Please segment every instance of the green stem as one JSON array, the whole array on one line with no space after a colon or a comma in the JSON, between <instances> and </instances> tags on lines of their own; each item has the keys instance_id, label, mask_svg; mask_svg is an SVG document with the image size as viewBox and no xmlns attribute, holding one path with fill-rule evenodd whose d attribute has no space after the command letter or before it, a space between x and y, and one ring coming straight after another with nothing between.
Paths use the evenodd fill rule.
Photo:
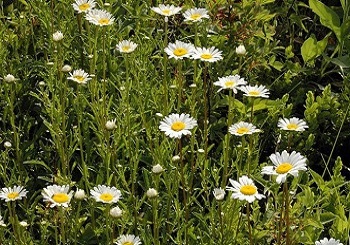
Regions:
<instances>
[{"instance_id":1,"label":"green stem","mask_svg":"<svg viewBox=\"0 0 350 245\"><path fill-rule=\"evenodd\" d=\"M59 207L60 215L59 214L60 221L61 231L60 229L61 237L61 242L62 244L66 244L65 229L65 221L66 223L65 218L64 207Z\"/></svg>"},{"instance_id":2,"label":"green stem","mask_svg":"<svg viewBox=\"0 0 350 245\"><path fill-rule=\"evenodd\" d=\"M110 227L111 229L110 218L110 204L107 204L105 209L106 225L105 233L106 235L106 244L113 244L113 239L111 239L110 235L111 232Z\"/></svg>"},{"instance_id":3,"label":"green stem","mask_svg":"<svg viewBox=\"0 0 350 245\"><path fill-rule=\"evenodd\" d=\"M188 229L187 231L188 225L189 215L189 211L187 202L186 187L185 175L183 158L182 149L182 144L181 137L178 141L179 154L180 158L180 177L182 184L183 199L183 203L185 211L185 244L188 244L187 241L188 236L187 235Z\"/></svg>"},{"instance_id":4,"label":"green stem","mask_svg":"<svg viewBox=\"0 0 350 245\"><path fill-rule=\"evenodd\" d=\"M178 69L177 73L178 73L177 77L178 83L178 102L177 109L178 113L181 113L182 94L183 87L183 83L182 68L182 63L181 59L178 63Z\"/></svg>"},{"instance_id":5,"label":"green stem","mask_svg":"<svg viewBox=\"0 0 350 245\"><path fill-rule=\"evenodd\" d=\"M252 228L250 224L250 203L247 203L247 222L249 233L249 235L250 245L253 245Z\"/></svg>"},{"instance_id":6,"label":"green stem","mask_svg":"<svg viewBox=\"0 0 350 245\"><path fill-rule=\"evenodd\" d=\"M281 245L282 237L282 230L283 220L284 208L285 196L283 193L282 198L282 202L280 214L279 225L278 231L277 244L280 245Z\"/></svg>"},{"instance_id":7,"label":"green stem","mask_svg":"<svg viewBox=\"0 0 350 245\"><path fill-rule=\"evenodd\" d=\"M163 112L164 114L168 114L169 109L168 106L168 78L167 65L168 59L167 55L164 51L168 44L168 22L167 17L165 17L164 28L164 32L163 51L163 84L164 102L164 107L165 105Z\"/></svg>"},{"instance_id":8,"label":"green stem","mask_svg":"<svg viewBox=\"0 0 350 245\"><path fill-rule=\"evenodd\" d=\"M285 205L285 211L286 229L286 245L290 245L291 244L290 237L290 228L289 211L289 196L288 185L287 181L285 181L284 186Z\"/></svg>"}]
</instances>

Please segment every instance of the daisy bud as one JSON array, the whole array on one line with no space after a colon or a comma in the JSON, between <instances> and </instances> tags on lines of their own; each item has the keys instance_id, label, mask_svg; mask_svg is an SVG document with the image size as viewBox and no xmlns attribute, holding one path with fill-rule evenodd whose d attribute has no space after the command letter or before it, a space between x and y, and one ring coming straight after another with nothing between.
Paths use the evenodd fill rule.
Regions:
<instances>
[{"instance_id":1,"label":"daisy bud","mask_svg":"<svg viewBox=\"0 0 350 245\"><path fill-rule=\"evenodd\" d=\"M158 192L157 190L153 188L149 188L146 193L146 196L149 198L154 198L158 196Z\"/></svg>"},{"instance_id":2,"label":"daisy bud","mask_svg":"<svg viewBox=\"0 0 350 245\"><path fill-rule=\"evenodd\" d=\"M213 192L213 194L216 200L218 201L222 201L224 198L226 193L224 189L220 188L215 188Z\"/></svg>"},{"instance_id":3,"label":"daisy bud","mask_svg":"<svg viewBox=\"0 0 350 245\"><path fill-rule=\"evenodd\" d=\"M53 39L56 43L57 42L61 41L64 37L62 32L60 31L56 31L53 35Z\"/></svg>"},{"instance_id":4,"label":"daisy bud","mask_svg":"<svg viewBox=\"0 0 350 245\"><path fill-rule=\"evenodd\" d=\"M205 152L204 149L198 149L197 152L200 153L204 153Z\"/></svg>"},{"instance_id":5,"label":"daisy bud","mask_svg":"<svg viewBox=\"0 0 350 245\"><path fill-rule=\"evenodd\" d=\"M4 147L8 149L12 147L12 146L11 142L7 141L5 142L4 143Z\"/></svg>"},{"instance_id":6,"label":"daisy bud","mask_svg":"<svg viewBox=\"0 0 350 245\"><path fill-rule=\"evenodd\" d=\"M237 55L245 56L244 55L246 54L246 50L244 45L240 44L242 45L238 45L240 46L236 47L236 51Z\"/></svg>"},{"instance_id":7,"label":"daisy bud","mask_svg":"<svg viewBox=\"0 0 350 245\"><path fill-rule=\"evenodd\" d=\"M82 200L85 199L86 195L85 196L85 191L82 189L77 189L77 190L74 195L74 198L78 200Z\"/></svg>"},{"instance_id":8,"label":"daisy bud","mask_svg":"<svg viewBox=\"0 0 350 245\"><path fill-rule=\"evenodd\" d=\"M110 215L115 218L119 218L122 217L123 211L117 206L113 208L110 210Z\"/></svg>"},{"instance_id":9,"label":"daisy bud","mask_svg":"<svg viewBox=\"0 0 350 245\"><path fill-rule=\"evenodd\" d=\"M18 223L23 227L25 227L29 226L27 222L26 221L22 221Z\"/></svg>"},{"instance_id":10,"label":"daisy bud","mask_svg":"<svg viewBox=\"0 0 350 245\"><path fill-rule=\"evenodd\" d=\"M114 130L116 127L116 119L112 119L114 120L108 120L105 125L106 129L112 131L110 130Z\"/></svg>"},{"instance_id":11,"label":"daisy bud","mask_svg":"<svg viewBox=\"0 0 350 245\"><path fill-rule=\"evenodd\" d=\"M175 162L179 161L180 160L180 156L176 155L172 157L172 161Z\"/></svg>"},{"instance_id":12,"label":"daisy bud","mask_svg":"<svg viewBox=\"0 0 350 245\"><path fill-rule=\"evenodd\" d=\"M164 168L159 164L155 165L152 167L152 172L155 174L159 174L163 172L164 170Z\"/></svg>"},{"instance_id":13,"label":"daisy bud","mask_svg":"<svg viewBox=\"0 0 350 245\"><path fill-rule=\"evenodd\" d=\"M161 118L163 117L163 114L159 113L156 113L156 117L157 116Z\"/></svg>"},{"instance_id":14,"label":"daisy bud","mask_svg":"<svg viewBox=\"0 0 350 245\"><path fill-rule=\"evenodd\" d=\"M15 77L11 74L7 74L4 78L4 81L8 83L14 83L16 81Z\"/></svg>"},{"instance_id":15,"label":"daisy bud","mask_svg":"<svg viewBox=\"0 0 350 245\"><path fill-rule=\"evenodd\" d=\"M61 70L63 72L68 72L72 71L72 67L69 65L64 65Z\"/></svg>"}]
</instances>

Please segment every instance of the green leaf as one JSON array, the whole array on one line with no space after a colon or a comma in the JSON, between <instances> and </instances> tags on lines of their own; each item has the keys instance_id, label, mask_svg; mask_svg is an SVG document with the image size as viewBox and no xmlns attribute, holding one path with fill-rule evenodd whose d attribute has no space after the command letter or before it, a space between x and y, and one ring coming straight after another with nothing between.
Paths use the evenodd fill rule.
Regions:
<instances>
[{"instance_id":1,"label":"green leaf","mask_svg":"<svg viewBox=\"0 0 350 245\"><path fill-rule=\"evenodd\" d=\"M301 51L302 57L305 63L307 63L314 60L316 57L318 53L317 50L317 41L314 35L311 35L303 44L301 48Z\"/></svg>"},{"instance_id":2,"label":"green leaf","mask_svg":"<svg viewBox=\"0 0 350 245\"><path fill-rule=\"evenodd\" d=\"M337 65L341 68L343 69L346 68L350 68L350 59L349 55L345 55L347 56L344 56L336 58L331 59L331 62L336 65Z\"/></svg>"},{"instance_id":3,"label":"green leaf","mask_svg":"<svg viewBox=\"0 0 350 245\"><path fill-rule=\"evenodd\" d=\"M51 170L43 161L35 160L26 160L28 161L24 161L23 164L36 165L38 165L42 166L49 171L51 171Z\"/></svg>"},{"instance_id":4,"label":"green leaf","mask_svg":"<svg viewBox=\"0 0 350 245\"><path fill-rule=\"evenodd\" d=\"M332 221L336 218L336 215L331 212L324 212L326 213L321 213L320 216L320 221L323 225L324 224L328 223Z\"/></svg>"},{"instance_id":5,"label":"green leaf","mask_svg":"<svg viewBox=\"0 0 350 245\"><path fill-rule=\"evenodd\" d=\"M309 0L309 5L313 12L319 16L321 24L327 27L333 31L336 35L339 41L343 40L342 39L340 27L340 19L338 15L330 8L321 2L317 0Z\"/></svg>"},{"instance_id":6,"label":"green leaf","mask_svg":"<svg viewBox=\"0 0 350 245\"><path fill-rule=\"evenodd\" d=\"M328 34L325 38L317 42L317 56L323 55L322 54L324 51L328 43L328 39L329 35Z\"/></svg>"},{"instance_id":7,"label":"green leaf","mask_svg":"<svg viewBox=\"0 0 350 245\"><path fill-rule=\"evenodd\" d=\"M304 223L305 223L305 226L310 226L315 227L321 229L323 229L323 226L321 222L316 219L313 219L309 218L307 219L306 219Z\"/></svg>"},{"instance_id":8,"label":"green leaf","mask_svg":"<svg viewBox=\"0 0 350 245\"><path fill-rule=\"evenodd\" d=\"M325 183L323 179L319 174L314 171L310 169L309 171L311 174L318 187L319 187L322 191L325 185Z\"/></svg>"}]
</instances>

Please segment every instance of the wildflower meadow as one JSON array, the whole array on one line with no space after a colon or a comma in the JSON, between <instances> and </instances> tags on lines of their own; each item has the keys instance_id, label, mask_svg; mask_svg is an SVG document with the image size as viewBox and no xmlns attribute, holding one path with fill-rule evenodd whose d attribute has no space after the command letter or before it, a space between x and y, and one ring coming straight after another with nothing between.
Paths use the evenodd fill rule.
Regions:
<instances>
[{"instance_id":1,"label":"wildflower meadow","mask_svg":"<svg viewBox=\"0 0 350 245\"><path fill-rule=\"evenodd\" d=\"M285 244L350 245L350 56L350 0L344 0L191 0L158 1L153 0L1 0L0 8L0 244L28 245L77 244L158 245L171 244L188 245Z\"/></svg>"}]
</instances>

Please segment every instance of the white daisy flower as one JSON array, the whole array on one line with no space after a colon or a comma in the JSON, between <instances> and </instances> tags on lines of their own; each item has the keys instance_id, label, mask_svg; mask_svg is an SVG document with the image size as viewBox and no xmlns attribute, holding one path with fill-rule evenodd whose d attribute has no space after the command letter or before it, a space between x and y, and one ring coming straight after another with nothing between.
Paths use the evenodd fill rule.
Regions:
<instances>
[{"instance_id":1,"label":"white daisy flower","mask_svg":"<svg viewBox=\"0 0 350 245\"><path fill-rule=\"evenodd\" d=\"M176 14L180 12L182 8L180 7L176 7L173 5L169 5L159 4L159 6L157 7L152 7L151 10L161 15L166 16L171 16Z\"/></svg>"},{"instance_id":2,"label":"white daisy flower","mask_svg":"<svg viewBox=\"0 0 350 245\"><path fill-rule=\"evenodd\" d=\"M134 51L138 45L135 43L131 41L127 40L123 40L119 42L116 46L116 50L117 50L122 53L130 53Z\"/></svg>"},{"instance_id":3,"label":"white daisy flower","mask_svg":"<svg viewBox=\"0 0 350 245\"><path fill-rule=\"evenodd\" d=\"M283 118L279 119L278 123L278 127L283 130L292 131L297 131L302 132L300 131L305 131L306 127L307 129L308 127L305 121L301 119L294 117L293 117L289 119Z\"/></svg>"},{"instance_id":4,"label":"white daisy flower","mask_svg":"<svg viewBox=\"0 0 350 245\"><path fill-rule=\"evenodd\" d=\"M142 244L139 237L134 235L128 234L126 235L122 235L118 237L116 244L119 245L140 245Z\"/></svg>"},{"instance_id":5,"label":"white daisy flower","mask_svg":"<svg viewBox=\"0 0 350 245\"><path fill-rule=\"evenodd\" d=\"M60 31L55 31L57 32L53 33L53 41L57 42L61 41L64 37L63 33Z\"/></svg>"},{"instance_id":6,"label":"white daisy flower","mask_svg":"<svg viewBox=\"0 0 350 245\"><path fill-rule=\"evenodd\" d=\"M2 190L0 193L0 199L5 200L5 202L14 201L16 200L20 200L24 197L26 197L27 192L25 188L21 186L13 186L15 187L2 188Z\"/></svg>"},{"instance_id":7,"label":"white daisy flower","mask_svg":"<svg viewBox=\"0 0 350 245\"><path fill-rule=\"evenodd\" d=\"M299 171L305 171L307 170L306 165L306 161L307 159L299 153L294 151L290 154L285 150L281 153L283 154L278 153L270 155L270 159L274 165L275 166L267 166L263 167L262 172L262 174L273 175L277 175L276 182L280 184L285 182L287 178L287 175L290 174L296 177L297 176Z\"/></svg>"},{"instance_id":8,"label":"white daisy flower","mask_svg":"<svg viewBox=\"0 0 350 245\"><path fill-rule=\"evenodd\" d=\"M111 210L110 208L110 215L115 218L119 218L122 217L123 213L123 212L117 205L115 208L114 206Z\"/></svg>"},{"instance_id":9,"label":"white daisy flower","mask_svg":"<svg viewBox=\"0 0 350 245\"><path fill-rule=\"evenodd\" d=\"M242 86L238 88L240 90L244 92L244 96L253 97L261 97L268 98L269 96L269 91L265 86L261 85L256 85L254 86L248 85L246 86Z\"/></svg>"},{"instance_id":10,"label":"white daisy flower","mask_svg":"<svg viewBox=\"0 0 350 245\"><path fill-rule=\"evenodd\" d=\"M242 85L246 85L247 83L245 80L238 75L232 75L228 76L219 78L219 81L215 82L214 83L215 86L220 86L221 88L216 92L219 92L224 89L232 89L234 93L237 93L237 87Z\"/></svg>"},{"instance_id":11,"label":"white daisy flower","mask_svg":"<svg viewBox=\"0 0 350 245\"><path fill-rule=\"evenodd\" d=\"M157 190L153 188L149 188L146 192L146 196L151 199L156 197L158 196L158 192Z\"/></svg>"},{"instance_id":12,"label":"white daisy flower","mask_svg":"<svg viewBox=\"0 0 350 245\"><path fill-rule=\"evenodd\" d=\"M72 5L75 11L77 11L79 13L85 13L93 9L96 5L96 4L95 0L76 0Z\"/></svg>"},{"instance_id":13,"label":"white daisy flower","mask_svg":"<svg viewBox=\"0 0 350 245\"><path fill-rule=\"evenodd\" d=\"M187 114L181 113L183 114L172 114L164 118L160 123L159 129L164 132L168 136L172 138L179 138L179 139L184 135L191 135L190 129L193 129L196 125L197 127L197 121L191 117Z\"/></svg>"},{"instance_id":14,"label":"white daisy flower","mask_svg":"<svg viewBox=\"0 0 350 245\"><path fill-rule=\"evenodd\" d=\"M202 61L211 62L215 62L223 59L222 55L222 51L220 51L214 47L206 48L202 48L198 47L194 49L194 53L192 56L193 59L199 59Z\"/></svg>"},{"instance_id":15,"label":"white daisy flower","mask_svg":"<svg viewBox=\"0 0 350 245\"><path fill-rule=\"evenodd\" d=\"M112 14L106 11L107 10L94 9L88 12L87 13L85 17L89 22L95 25L102 26L107 26L113 24L115 19L112 15Z\"/></svg>"},{"instance_id":16,"label":"white daisy flower","mask_svg":"<svg viewBox=\"0 0 350 245\"><path fill-rule=\"evenodd\" d=\"M204 8L193 8L184 12L183 15L185 19L185 21L199 22L202 21L203 18L209 18L208 11Z\"/></svg>"},{"instance_id":17,"label":"white daisy flower","mask_svg":"<svg viewBox=\"0 0 350 245\"><path fill-rule=\"evenodd\" d=\"M244 45L240 44L242 45L239 45L238 48L237 46L235 50L237 54L238 55L242 56L246 54L246 50Z\"/></svg>"},{"instance_id":18,"label":"white daisy flower","mask_svg":"<svg viewBox=\"0 0 350 245\"><path fill-rule=\"evenodd\" d=\"M169 43L167 47L163 50L169 55L169 58L175 58L177 61L177 59L190 58L193 53L195 48L194 45L180 41L176 40L175 43Z\"/></svg>"},{"instance_id":19,"label":"white daisy flower","mask_svg":"<svg viewBox=\"0 0 350 245\"><path fill-rule=\"evenodd\" d=\"M67 185L60 186L56 185L52 185L43 189L42 194L43 197L45 202L47 202L51 203L50 206L51 208L57 206L68 207L69 204L73 195L73 191L69 191L69 186Z\"/></svg>"},{"instance_id":20,"label":"white daisy flower","mask_svg":"<svg viewBox=\"0 0 350 245\"><path fill-rule=\"evenodd\" d=\"M225 190L221 188L216 188L213 190L213 194L216 200L218 201L222 201L224 198L226 194Z\"/></svg>"},{"instance_id":21,"label":"white daisy flower","mask_svg":"<svg viewBox=\"0 0 350 245\"><path fill-rule=\"evenodd\" d=\"M74 70L73 73L69 73L70 77L66 78L69 80L71 80L77 82L79 84L85 84L90 80L93 78L90 78L88 73L87 73L82 69L77 69L79 70Z\"/></svg>"},{"instance_id":22,"label":"white daisy flower","mask_svg":"<svg viewBox=\"0 0 350 245\"><path fill-rule=\"evenodd\" d=\"M155 165L152 167L152 173L157 174L159 174L163 172L164 170L164 168L159 164Z\"/></svg>"},{"instance_id":23,"label":"white daisy flower","mask_svg":"<svg viewBox=\"0 0 350 245\"><path fill-rule=\"evenodd\" d=\"M253 124L246 122L240 121L242 122L239 122L230 126L228 131L232 134L238 136L242 136L247 134L251 134L260 132L261 130L256 128Z\"/></svg>"},{"instance_id":24,"label":"white daisy flower","mask_svg":"<svg viewBox=\"0 0 350 245\"><path fill-rule=\"evenodd\" d=\"M258 193L257 188L254 183L253 180L246 176L241 176L243 177L240 177L238 182L234 180L230 179L229 180L229 181L233 187L229 186L226 187L227 190L233 192L231 196L232 199L246 200L250 203L257 199L259 200L266 197L263 195Z\"/></svg>"},{"instance_id":25,"label":"white daisy flower","mask_svg":"<svg viewBox=\"0 0 350 245\"><path fill-rule=\"evenodd\" d=\"M339 242L341 241L337 240L334 240L336 239L330 238L328 241L328 238L324 238L324 239L315 242L315 245L342 245L344 244Z\"/></svg>"},{"instance_id":26,"label":"white daisy flower","mask_svg":"<svg viewBox=\"0 0 350 245\"><path fill-rule=\"evenodd\" d=\"M114 203L118 202L121 197L121 191L119 190L115 187L111 187L103 185L98 185L98 186L93 188L90 192L90 193L94 199L98 202L109 203Z\"/></svg>"}]
</instances>

